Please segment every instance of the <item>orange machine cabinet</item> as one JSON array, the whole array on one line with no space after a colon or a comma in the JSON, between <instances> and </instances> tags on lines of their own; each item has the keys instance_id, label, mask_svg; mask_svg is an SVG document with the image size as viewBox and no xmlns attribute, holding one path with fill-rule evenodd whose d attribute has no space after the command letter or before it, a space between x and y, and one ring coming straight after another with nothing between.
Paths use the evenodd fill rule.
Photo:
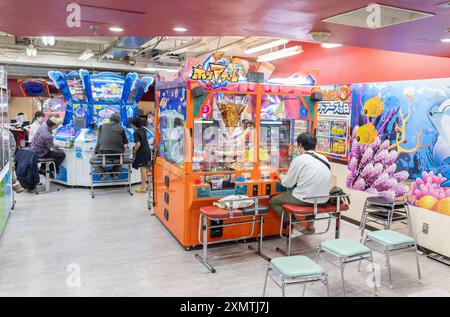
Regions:
<instances>
[{"instance_id":1,"label":"orange machine cabinet","mask_svg":"<svg viewBox=\"0 0 450 317\"><path fill-rule=\"evenodd\" d=\"M202 81L188 80L194 75L186 76L186 72L181 71L178 75L168 79L158 74L156 92L156 135L157 157L154 170L155 194L155 212L157 217L187 250L199 244L199 208L210 205L219 199L230 195L271 196L286 190L279 182L277 176L279 172L286 171L296 151L295 140L298 134L305 131L313 132L315 125L316 104L310 99L313 86L289 86L248 83L229 83L221 86L206 84ZM226 227L220 230L212 229L209 235L209 242L239 238L250 234L252 227L249 225ZM271 211L265 218L263 235L268 236L279 234L280 218ZM259 229L256 224L253 237L257 236Z\"/></svg>"}]
</instances>

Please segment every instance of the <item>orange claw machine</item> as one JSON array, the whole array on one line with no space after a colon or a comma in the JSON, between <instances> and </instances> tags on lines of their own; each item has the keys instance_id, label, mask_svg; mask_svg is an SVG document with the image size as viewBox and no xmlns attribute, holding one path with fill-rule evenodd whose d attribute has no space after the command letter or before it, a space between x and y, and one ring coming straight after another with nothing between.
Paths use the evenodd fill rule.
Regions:
<instances>
[{"instance_id":1,"label":"orange claw machine","mask_svg":"<svg viewBox=\"0 0 450 317\"><path fill-rule=\"evenodd\" d=\"M157 155L154 169L155 183L155 214L185 249L189 250L198 244L199 208L212 204L219 199L230 195L271 196L286 190L279 181L276 173L286 171L295 152L295 141L298 134L307 131L312 132L315 128L316 103L310 99L314 86L289 86L246 82L241 65L224 62L220 63L211 56L208 62L199 63L190 61L176 74L158 74L156 85L156 141ZM210 229L208 240L212 242L245 236L251 229L250 225ZM279 235L280 221L276 213L270 212L264 219L264 236ZM255 236L260 229L255 228Z\"/></svg>"}]
</instances>

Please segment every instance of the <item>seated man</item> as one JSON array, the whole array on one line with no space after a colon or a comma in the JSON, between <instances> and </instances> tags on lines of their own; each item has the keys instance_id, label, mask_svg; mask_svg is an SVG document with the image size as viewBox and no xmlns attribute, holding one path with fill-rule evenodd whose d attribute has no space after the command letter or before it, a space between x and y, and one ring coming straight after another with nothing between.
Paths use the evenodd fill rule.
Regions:
<instances>
[{"instance_id":1,"label":"seated man","mask_svg":"<svg viewBox=\"0 0 450 317\"><path fill-rule=\"evenodd\" d=\"M281 179L282 185L288 188L295 187L292 192L285 192L271 198L269 203L275 212L281 217L283 210L281 205L286 204L305 206L313 206L314 201L308 201L306 197L328 196L331 188L331 175L329 162L324 156L314 152L317 143L317 139L314 135L307 133L303 133L298 136L297 141L299 148L300 155L293 160L287 173ZM305 225L302 231L309 231L309 233L314 233L314 225ZM318 203L322 204L327 202L329 198L318 199ZM282 219L286 228L288 224L288 219Z\"/></svg>"},{"instance_id":2,"label":"seated man","mask_svg":"<svg viewBox=\"0 0 450 317\"><path fill-rule=\"evenodd\" d=\"M65 154L63 152L53 151L52 148L54 148L53 139L53 132L62 122L62 120L56 117L50 117L47 121L40 126L32 140L30 147L36 154L40 159L46 159L50 158L54 159L56 167L56 172L59 173L59 168L65 158Z\"/></svg>"},{"instance_id":3,"label":"seated man","mask_svg":"<svg viewBox=\"0 0 450 317\"><path fill-rule=\"evenodd\" d=\"M102 124L99 129L99 133L97 143L95 149L95 154L123 154L126 149L128 144L128 140L125 131L120 124L120 118L118 114L112 114L110 118L110 122ZM113 166L112 172L115 174L111 174L114 179L119 179L119 174L121 166ZM98 173L104 173L107 171L102 167L98 167ZM101 177L102 181L104 181L109 177L106 174ZM107 158L117 158L112 156L107 156Z\"/></svg>"}]
</instances>

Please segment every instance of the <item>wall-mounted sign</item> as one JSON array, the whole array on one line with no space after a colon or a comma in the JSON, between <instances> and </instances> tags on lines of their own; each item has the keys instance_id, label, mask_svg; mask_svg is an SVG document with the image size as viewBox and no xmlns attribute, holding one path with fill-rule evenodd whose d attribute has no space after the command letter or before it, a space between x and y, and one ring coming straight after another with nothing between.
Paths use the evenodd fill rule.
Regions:
<instances>
[{"instance_id":1,"label":"wall-mounted sign","mask_svg":"<svg viewBox=\"0 0 450 317\"><path fill-rule=\"evenodd\" d=\"M346 162L349 150L348 146L349 142L351 111L351 90L349 86L328 86L326 87L320 87L323 96L323 100L318 103L317 133L318 145L318 151L335 160L339 161Z\"/></svg>"},{"instance_id":2,"label":"wall-mounted sign","mask_svg":"<svg viewBox=\"0 0 450 317\"><path fill-rule=\"evenodd\" d=\"M195 64L192 69L189 75L189 80L200 81L208 87L215 89L222 87L226 87L230 83L238 83L241 74L243 70L242 64L231 63L227 60L223 58L223 52L216 52L211 55L201 64Z\"/></svg>"}]
</instances>

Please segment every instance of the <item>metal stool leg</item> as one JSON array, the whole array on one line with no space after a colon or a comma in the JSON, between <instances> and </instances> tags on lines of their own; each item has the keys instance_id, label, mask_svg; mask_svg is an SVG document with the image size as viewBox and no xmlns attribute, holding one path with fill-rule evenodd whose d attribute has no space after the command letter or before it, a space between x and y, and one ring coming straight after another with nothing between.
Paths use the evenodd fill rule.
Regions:
<instances>
[{"instance_id":1,"label":"metal stool leg","mask_svg":"<svg viewBox=\"0 0 450 317\"><path fill-rule=\"evenodd\" d=\"M328 278L328 274L325 275L324 283L326 287L327 293L327 297L330 297L329 287Z\"/></svg>"},{"instance_id":2,"label":"metal stool leg","mask_svg":"<svg viewBox=\"0 0 450 317\"><path fill-rule=\"evenodd\" d=\"M373 276L374 288L375 296L378 296L377 291L377 282L375 268L375 264L373 258L373 254L374 253L370 252L370 256L369 261L372 265L372 272Z\"/></svg>"},{"instance_id":3,"label":"metal stool leg","mask_svg":"<svg viewBox=\"0 0 450 317\"><path fill-rule=\"evenodd\" d=\"M346 296L345 285L344 276L344 272L345 264L341 258L339 259L340 263L340 266L341 276L343 291L344 297Z\"/></svg>"},{"instance_id":4,"label":"metal stool leg","mask_svg":"<svg viewBox=\"0 0 450 317\"><path fill-rule=\"evenodd\" d=\"M389 288L392 288L392 278L391 269L390 260L389 251L386 249L384 250L386 259L386 263L388 270L389 284Z\"/></svg>"},{"instance_id":5,"label":"metal stool leg","mask_svg":"<svg viewBox=\"0 0 450 317\"><path fill-rule=\"evenodd\" d=\"M418 277L419 282L421 282L422 278L421 273L419 259L419 255L418 251L417 244L415 245L416 261Z\"/></svg>"},{"instance_id":6,"label":"metal stool leg","mask_svg":"<svg viewBox=\"0 0 450 317\"><path fill-rule=\"evenodd\" d=\"M281 288L282 290L282 297L285 297L285 284L284 280L283 280Z\"/></svg>"},{"instance_id":7,"label":"metal stool leg","mask_svg":"<svg viewBox=\"0 0 450 317\"><path fill-rule=\"evenodd\" d=\"M265 297L268 280L268 277L270 269L270 268L269 264L266 272L265 281L265 282L263 290L263 294L262 297Z\"/></svg>"},{"instance_id":8,"label":"metal stool leg","mask_svg":"<svg viewBox=\"0 0 450 317\"><path fill-rule=\"evenodd\" d=\"M305 297L306 290L307 284L305 281L302 293L302 297Z\"/></svg>"}]
</instances>

